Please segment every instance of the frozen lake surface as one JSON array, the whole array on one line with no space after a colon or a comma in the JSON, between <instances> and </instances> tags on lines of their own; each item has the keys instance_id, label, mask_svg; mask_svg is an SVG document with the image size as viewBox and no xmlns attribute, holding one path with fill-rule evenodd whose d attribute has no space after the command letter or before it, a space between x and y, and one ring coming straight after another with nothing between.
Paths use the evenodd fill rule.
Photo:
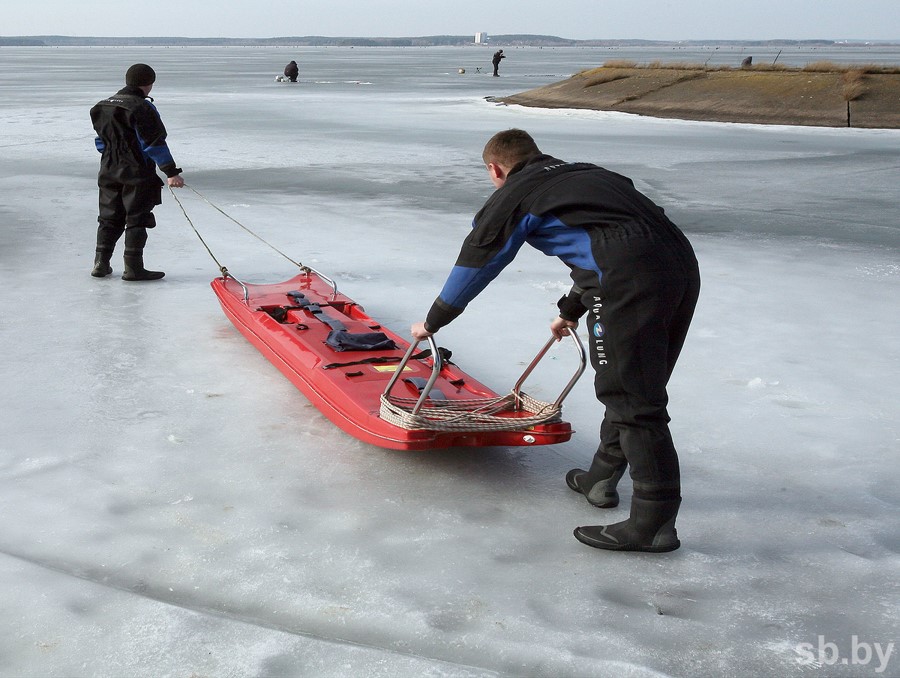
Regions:
<instances>
[{"instance_id":1,"label":"frozen lake surface","mask_svg":"<svg viewBox=\"0 0 900 678\"><path fill-rule=\"evenodd\" d=\"M900 132L683 122L586 111L550 111L493 105L484 100L553 82L608 59L603 50L509 49L498 79L489 76L488 49L4 48L0 51L0 271L2 275L0 450L0 676L900 676L900 469ZM574 526L623 520L631 490L625 481L621 509L595 510L563 483L566 470L590 462L602 413L586 376L568 399L564 415L578 431L564 446L396 453L358 443L328 422L227 322L207 284L219 271L167 191L146 250L146 264L168 273L159 283L123 283L119 249L110 278L92 279L98 161L87 109L119 88L126 67L137 60L152 64L159 74L153 95L170 134L170 146L188 185L295 259L324 271L383 324L401 332L423 316L440 288L473 215L493 189L479 159L485 139L502 128L527 128L545 151L564 159L591 161L630 176L682 226L698 250L704 286L694 325L670 388L673 435L681 455L684 500L678 526L683 548L667 555L614 554L587 548L571 537ZM439 339L464 369L500 391L512 383L543 341L568 275L560 262L526 251ZM183 188L177 195L216 257L236 276L256 283L287 280L297 269ZM567 353L559 351L539 387L549 393L568 375ZM300 84L273 81L290 58L300 62ZM787 54L782 59L852 61L841 54ZM695 50L679 60L698 61L708 52Z\"/></svg>"}]
</instances>

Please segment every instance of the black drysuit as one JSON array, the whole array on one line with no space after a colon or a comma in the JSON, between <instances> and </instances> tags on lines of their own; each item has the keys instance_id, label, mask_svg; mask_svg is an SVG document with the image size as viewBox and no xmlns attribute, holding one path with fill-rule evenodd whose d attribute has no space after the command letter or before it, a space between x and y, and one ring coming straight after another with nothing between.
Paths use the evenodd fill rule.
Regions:
<instances>
[{"instance_id":1,"label":"black drysuit","mask_svg":"<svg viewBox=\"0 0 900 678\"><path fill-rule=\"evenodd\" d=\"M427 315L425 328L432 333L453 320L515 256L525 241L544 253L561 259L569 268L575 286L559 303L561 317L573 321L588 313L589 353L595 373L595 395L606 406L597 456L614 467L629 462L635 496L657 501L680 498L680 476L677 455L669 431L666 386L684 341L699 294L700 280L697 262L689 242L658 206L634 188L631 179L588 163L567 163L543 154L511 169L504 185L491 196L476 217L446 284Z\"/></svg>"},{"instance_id":2,"label":"black drysuit","mask_svg":"<svg viewBox=\"0 0 900 678\"><path fill-rule=\"evenodd\" d=\"M181 169L176 166L166 142L166 130L155 107L139 87L126 86L113 96L99 102L91 108L90 115L96 135L95 144L101 156L98 184L99 188L98 249L111 252L126 227L133 232L130 237L126 234L126 248L142 251L146 236L146 229L155 227L154 207L161 203L161 189L164 184L155 171L157 166L168 178L181 174Z\"/></svg>"}]
</instances>

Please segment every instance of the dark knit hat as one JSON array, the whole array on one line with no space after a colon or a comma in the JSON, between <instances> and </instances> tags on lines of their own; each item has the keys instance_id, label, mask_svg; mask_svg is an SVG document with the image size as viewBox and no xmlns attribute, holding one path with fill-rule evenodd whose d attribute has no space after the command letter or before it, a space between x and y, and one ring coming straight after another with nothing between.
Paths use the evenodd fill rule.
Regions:
<instances>
[{"instance_id":1,"label":"dark knit hat","mask_svg":"<svg viewBox=\"0 0 900 678\"><path fill-rule=\"evenodd\" d=\"M148 65L142 63L138 63L129 67L125 76L125 82L127 86L142 87L151 85L155 82L156 76L155 71Z\"/></svg>"}]
</instances>

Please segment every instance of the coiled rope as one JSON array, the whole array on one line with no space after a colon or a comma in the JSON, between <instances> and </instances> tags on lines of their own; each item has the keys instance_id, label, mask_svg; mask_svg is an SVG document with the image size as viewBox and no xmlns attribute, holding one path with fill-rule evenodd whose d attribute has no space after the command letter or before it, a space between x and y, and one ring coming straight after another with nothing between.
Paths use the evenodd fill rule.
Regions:
<instances>
[{"instance_id":1,"label":"coiled rope","mask_svg":"<svg viewBox=\"0 0 900 678\"><path fill-rule=\"evenodd\" d=\"M504 396L473 400L441 400L429 401L415 414L413 410L418 400L382 395L380 399L380 417L391 424L408 430L471 431L479 432L524 430L538 425L561 421L561 405L540 401L524 393L510 393ZM504 411L510 413L519 411L518 416L503 416ZM522 415L523 411L530 414Z\"/></svg>"}]
</instances>

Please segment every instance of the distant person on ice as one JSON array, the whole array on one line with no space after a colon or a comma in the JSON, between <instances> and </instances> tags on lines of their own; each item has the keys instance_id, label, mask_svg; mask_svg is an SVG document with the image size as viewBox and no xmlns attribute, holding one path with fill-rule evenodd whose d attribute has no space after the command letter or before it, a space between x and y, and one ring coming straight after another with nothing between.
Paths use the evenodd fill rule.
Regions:
<instances>
[{"instance_id":1,"label":"distant person on ice","mask_svg":"<svg viewBox=\"0 0 900 678\"><path fill-rule=\"evenodd\" d=\"M295 60L291 60L284 69L284 75L292 82L296 82L299 75L299 68Z\"/></svg>"},{"instance_id":2,"label":"distant person on ice","mask_svg":"<svg viewBox=\"0 0 900 678\"><path fill-rule=\"evenodd\" d=\"M525 242L547 255L556 256L569 267L574 286L558 303L559 315L549 327L557 341L577 328L579 318L587 314L596 397L605 407L598 448L588 470L571 469L565 477L567 485L599 509L618 506L617 483L629 466L634 489L629 520L610 525L577 527L574 537L590 546L606 550L665 552L680 547L674 524L681 500L679 460L668 428L666 385L682 348L699 294L700 280L696 258L687 239L656 204L635 189L631 179L592 164L566 162L541 153L529 133L513 128L493 135L483 150L483 159L496 190L477 214L455 264L424 322L415 323L410 330L415 339L426 339L460 315L466 307L512 260Z\"/></svg>"},{"instance_id":3,"label":"distant person on ice","mask_svg":"<svg viewBox=\"0 0 900 678\"><path fill-rule=\"evenodd\" d=\"M97 103L89 112L96 135L95 144L101 156L98 178L99 194L99 212L96 250L92 277L104 277L112 273L110 261L117 242L124 232L124 272L121 279L129 281L157 280L164 277L164 272L144 269L143 252L147 239L147 230L156 226L153 208L161 202L163 182L156 173L157 166L166 176L169 187L180 188L185 184L166 143L166 130L149 95L157 76L148 64L131 65L125 76L126 86L114 95Z\"/></svg>"},{"instance_id":4,"label":"distant person on ice","mask_svg":"<svg viewBox=\"0 0 900 678\"><path fill-rule=\"evenodd\" d=\"M493 72L493 76L499 77L498 69L501 60L507 57L504 56L502 48L496 52L494 54L492 58Z\"/></svg>"}]
</instances>

